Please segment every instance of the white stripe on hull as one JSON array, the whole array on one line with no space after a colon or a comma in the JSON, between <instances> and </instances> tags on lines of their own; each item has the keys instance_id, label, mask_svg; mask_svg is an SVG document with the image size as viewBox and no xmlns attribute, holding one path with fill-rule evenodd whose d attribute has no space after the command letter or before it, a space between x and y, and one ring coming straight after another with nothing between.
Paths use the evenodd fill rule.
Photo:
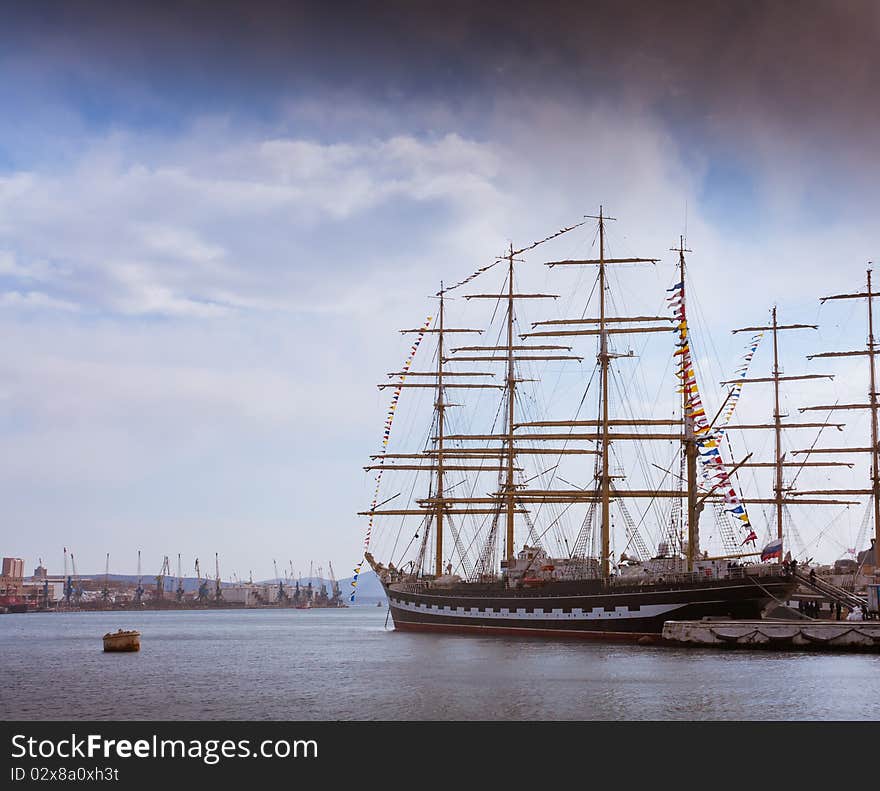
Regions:
<instances>
[{"instance_id":1,"label":"white stripe on hull","mask_svg":"<svg viewBox=\"0 0 880 791\"><path fill-rule=\"evenodd\" d=\"M585 621L653 618L687 606L690 603L643 605L637 609L631 610L625 606L615 607L614 611L608 611L603 607L594 608L587 610L580 608L572 608L570 613L565 613L561 607L548 612L542 610L530 613L524 608L502 608L497 612L490 609L480 612L475 608L455 607L447 605L422 605L391 598L390 602L393 608L415 613L484 620L495 619L526 621L570 620ZM701 604L721 603L719 600L714 602L701 602Z\"/></svg>"}]
</instances>

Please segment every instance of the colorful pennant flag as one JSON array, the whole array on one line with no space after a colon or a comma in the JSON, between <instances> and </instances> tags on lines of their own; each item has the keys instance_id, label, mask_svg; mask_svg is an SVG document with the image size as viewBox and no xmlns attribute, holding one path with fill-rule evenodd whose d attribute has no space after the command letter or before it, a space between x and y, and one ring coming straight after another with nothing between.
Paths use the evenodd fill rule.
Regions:
<instances>
[{"instance_id":1,"label":"colorful pennant flag","mask_svg":"<svg viewBox=\"0 0 880 791\"><path fill-rule=\"evenodd\" d=\"M677 349L673 356L679 357L676 375L681 382L681 391L684 395L686 416L692 420L702 474L712 488L724 488L723 498L724 502L723 510L742 522L744 527L751 532L751 526L745 506L741 501L732 483L722 458L719 446L724 430L716 430L709 424L699 391L690 347L685 309L685 287L682 281L667 290L674 293L668 298L675 317L679 319ZM745 359L737 371L747 368L760 340L760 334L752 338ZM732 416L742 383L734 385L735 398L733 405L728 407L725 416L727 422ZM745 379L745 372L739 378Z\"/></svg>"},{"instance_id":2,"label":"colorful pennant flag","mask_svg":"<svg viewBox=\"0 0 880 791\"><path fill-rule=\"evenodd\" d=\"M377 507L383 470L384 458L390 438L392 426L397 404L402 390L401 386L407 377L407 373L412 363L419 346L433 319L432 315L428 316L419 331L414 342L411 347L409 355L403 366L387 412L383 430L379 460L379 468L376 475L374 494L371 506L371 511ZM351 586L350 601L354 602L358 578L362 567L362 561L355 566ZM364 540L364 556L369 549L374 518L371 513Z\"/></svg>"}]
</instances>

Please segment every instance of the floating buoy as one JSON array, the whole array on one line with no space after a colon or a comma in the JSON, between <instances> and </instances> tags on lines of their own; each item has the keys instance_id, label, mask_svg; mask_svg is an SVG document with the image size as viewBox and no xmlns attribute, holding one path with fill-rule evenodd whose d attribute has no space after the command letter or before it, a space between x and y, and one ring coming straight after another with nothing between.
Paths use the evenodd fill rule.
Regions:
<instances>
[{"instance_id":1,"label":"floating buoy","mask_svg":"<svg viewBox=\"0 0 880 791\"><path fill-rule=\"evenodd\" d=\"M132 630L125 630L119 629L116 633L108 632L103 637L103 646L105 652L126 652L139 651L140 647L140 632Z\"/></svg>"}]
</instances>

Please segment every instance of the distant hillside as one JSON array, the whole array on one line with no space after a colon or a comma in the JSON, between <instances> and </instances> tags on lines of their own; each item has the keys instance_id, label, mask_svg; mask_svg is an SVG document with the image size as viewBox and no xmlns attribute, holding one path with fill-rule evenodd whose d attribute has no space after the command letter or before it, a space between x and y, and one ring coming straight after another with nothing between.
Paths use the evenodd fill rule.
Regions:
<instances>
[{"instance_id":1,"label":"distant hillside","mask_svg":"<svg viewBox=\"0 0 880 791\"><path fill-rule=\"evenodd\" d=\"M356 597L356 601L361 598L372 601L386 598L384 591L375 573L371 571L359 574ZM354 577L350 577L337 580L343 597L347 600L352 590L351 583ZM322 582L330 589L331 581L313 576L312 581L313 587L319 588ZM278 578L260 581L260 584L278 584ZM304 578L300 581L300 585L308 585L309 578Z\"/></svg>"},{"instance_id":2,"label":"distant hillside","mask_svg":"<svg viewBox=\"0 0 880 791\"><path fill-rule=\"evenodd\" d=\"M385 595L384 590L374 571L369 571L359 575L356 591L356 601L360 599L369 600L385 600ZM347 597L351 593L352 589L351 585L352 576L339 582Z\"/></svg>"}]
</instances>

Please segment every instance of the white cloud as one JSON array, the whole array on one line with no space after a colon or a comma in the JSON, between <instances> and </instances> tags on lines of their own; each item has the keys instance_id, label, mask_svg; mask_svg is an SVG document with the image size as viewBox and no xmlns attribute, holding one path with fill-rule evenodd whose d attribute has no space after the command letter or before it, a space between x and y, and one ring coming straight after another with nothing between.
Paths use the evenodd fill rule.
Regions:
<instances>
[{"instance_id":1,"label":"white cloud","mask_svg":"<svg viewBox=\"0 0 880 791\"><path fill-rule=\"evenodd\" d=\"M319 268L329 293L342 291L340 280L356 269L372 268L380 261L394 265L394 250L357 247L358 223L371 223L370 212L396 213L399 208L436 200L456 214L491 204L499 195L491 180L496 166L491 148L450 135L429 143L404 136L362 145L321 144L293 139L234 141L190 141L183 153L198 148L191 161L177 162L182 150L170 144L165 150L139 149L139 139L116 134L109 140L92 141L75 167L62 172L15 174L0 179L0 212L4 216L3 237L14 245L0 266L0 274L16 280L37 279L50 282L58 298L96 310L134 314L212 316L234 306L313 304L320 289L308 282L312 268ZM340 234L350 234L348 255L330 261L321 244L322 237L340 241ZM390 236L400 230L389 227L382 229Z\"/></svg>"},{"instance_id":2,"label":"white cloud","mask_svg":"<svg viewBox=\"0 0 880 791\"><path fill-rule=\"evenodd\" d=\"M11 291L0 293L0 307L25 310L42 309L59 310L73 312L80 312L80 306L72 302L55 298L42 292L34 291L23 292Z\"/></svg>"}]
</instances>

